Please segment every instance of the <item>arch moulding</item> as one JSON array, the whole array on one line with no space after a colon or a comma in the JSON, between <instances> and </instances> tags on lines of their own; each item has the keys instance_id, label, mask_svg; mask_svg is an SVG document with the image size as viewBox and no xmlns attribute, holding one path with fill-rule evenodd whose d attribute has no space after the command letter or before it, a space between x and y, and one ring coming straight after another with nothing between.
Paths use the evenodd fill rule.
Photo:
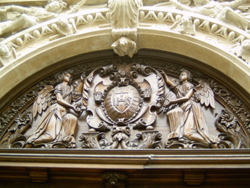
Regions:
<instances>
[{"instance_id":1,"label":"arch moulding","mask_svg":"<svg viewBox=\"0 0 250 188\"><path fill-rule=\"evenodd\" d=\"M27 187L32 187L34 182L49 182L51 186L61 184L60 180L68 181L66 185L70 185L70 178L77 180L72 184L77 186L82 180L86 180L86 185L90 187L97 181L96 187L111 187L116 183L122 187L136 187L148 176L149 185L154 185L157 177L165 188L170 181L175 186L184 182L189 185L200 185L207 181L207 188L215 182L232 187L242 180L242 185L247 185L250 168L250 59L250 37L249 30L218 18L178 9L178 2L172 1L171 5L163 0L128 0L124 1L106 0L65 0L70 6L63 7L63 14L57 13L56 17L21 30L13 34L0 34L4 38L0 42L0 178L11 184L9 180L28 181ZM132 7L131 24L128 19L118 17L118 23L113 20L117 13L119 2L135 2ZM24 0L18 2L14 1L3 1L0 5L16 4L27 7L36 6L45 7L47 0L36 1ZM204 95L208 95L205 99L196 95L199 86L206 90ZM186 134L186 127L190 128L188 123L196 125L194 133ZM59 132L49 139L43 136L59 128ZM61 96L70 98L67 104L61 102ZM239 21L245 20L240 13L234 20ZM169 105L170 98L177 102L174 106ZM7 167L10 173L2 177ZM190 1L190 7L194 8L194 1ZM184 101L177 101L185 97L190 96ZM21 173L21 178L12 174ZM12 12L6 15L13 18ZM0 32L5 28L0 25ZM144 181L143 187L149 186ZM149 176L156 172L154 178ZM182 73L186 78L181 80ZM234 184L230 184L230 176ZM234 176L238 171L240 176ZM223 178L217 174L229 177ZM171 78L170 85L167 77ZM192 75L193 80L187 78ZM119 107L120 102L125 105ZM175 173L176 179L171 176ZM125 23L121 27L119 23ZM73 78L72 84L69 78Z\"/></svg>"}]
</instances>

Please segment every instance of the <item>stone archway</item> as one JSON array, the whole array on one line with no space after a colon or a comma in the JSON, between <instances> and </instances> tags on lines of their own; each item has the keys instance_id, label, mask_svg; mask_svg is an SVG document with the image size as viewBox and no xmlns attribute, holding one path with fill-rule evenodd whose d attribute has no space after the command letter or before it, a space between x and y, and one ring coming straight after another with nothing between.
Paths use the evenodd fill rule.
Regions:
<instances>
[{"instance_id":1,"label":"stone archway","mask_svg":"<svg viewBox=\"0 0 250 188\"><path fill-rule=\"evenodd\" d=\"M81 185L82 177L88 186L96 182L96 187L117 185L123 187L127 184L130 187L140 186L145 187L155 185L155 179L159 178L162 188L169 184L176 186L183 185L184 181L189 185L199 185L207 181L207 187L219 182L225 186L235 186L240 180L243 185L247 185L248 181L250 154L249 156L250 82L250 72L248 57L239 53L248 45L249 34L245 31L222 21L205 16L164 7L151 6L153 1L145 1L145 6L139 6L134 10L138 11L136 24L122 35L131 46L126 46L129 52L116 49L115 42L120 42L119 29L112 21L109 8L105 6L89 9L64 16L70 26L75 27L73 33L63 33L58 18L35 25L10 36L1 42L2 46L9 49L10 53L1 55L0 81L1 137L0 173L4 174L7 167L10 173L2 178L11 186L10 180L41 182L49 181L48 186L59 186L63 180L68 186L73 178L75 186ZM32 107L41 91L47 86L57 87L63 81L58 79L64 70L71 72L77 82L84 72L85 87L80 93L90 100L86 113L77 118L79 125L77 133L72 135L77 141L71 145L63 144L61 137L50 142L42 143L27 142L31 135L36 134L47 108L37 113L42 117L32 119ZM160 69L162 69L174 80L181 81L178 77L182 67L188 69L194 76L192 83L195 87L202 83L208 84L215 96L217 109L212 110L205 103L200 104L208 122L208 132L218 137L221 141L213 143L205 139L201 141L179 136L171 137L172 129L160 107L164 107L167 93L171 90L163 80ZM184 16L189 16L197 31L190 34L182 26ZM127 111L132 105L139 106L140 110L131 110L128 122L121 112ZM114 107L111 100L125 103L121 108ZM107 112L108 105L112 106L118 118ZM131 94L133 99L123 100L126 92ZM122 90L127 78L130 86ZM69 112L67 120L76 121ZM175 25L180 26L181 31L172 29ZM111 79L118 79L119 82L110 83ZM241 173L241 177L233 175L237 171ZM134 76L128 75L129 71L136 72ZM195 150L194 148L205 148L208 150ZM159 95L162 87L167 89ZM27 149L27 144L31 144L32 149ZM68 149L60 150L55 147L63 147ZM184 150L171 150L174 148L181 148ZM207 128L204 124L200 131ZM144 182L144 175L149 179ZM48 148L41 150L35 147ZM221 148L232 148L225 151ZM26 185L32 187L33 182ZM230 178L234 183L227 182ZM107 82L102 85L102 79ZM138 102L135 98L142 98ZM109 101L104 104L102 100ZM20 177L13 175L19 173ZM167 112L172 110L162 109Z\"/></svg>"}]
</instances>

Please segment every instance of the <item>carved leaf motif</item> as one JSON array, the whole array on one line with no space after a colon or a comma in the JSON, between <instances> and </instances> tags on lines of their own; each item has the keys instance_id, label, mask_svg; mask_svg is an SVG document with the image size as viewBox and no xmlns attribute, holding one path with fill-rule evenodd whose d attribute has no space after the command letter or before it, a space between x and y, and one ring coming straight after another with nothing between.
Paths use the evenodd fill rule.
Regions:
<instances>
[{"instance_id":1,"label":"carved leaf motif","mask_svg":"<svg viewBox=\"0 0 250 188\"><path fill-rule=\"evenodd\" d=\"M144 131L141 133L137 133L136 136L137 138L131 142L129 146L131 147L135 147L139 149L159 149L161 148L161 144L162 134L157 131Z\"/></svg>"},{"instance_id":2,"label":"carved leaf motif","mask_svg":"<svg viewBox=\"0 0 250 188\"><path fill-rule=\"evenodd\" d=\"M167 13L165 17L164 16L163 21L175 22L175 20L173 15L174 14L170 12L168 13Z\"/></svg>"},{"instance_id":3,"label":"carved leaf motif","mask_svg":"<svg viewBox=\"0 0 250 188\"><path fill-rule=\"evenodd\" d=\"M76 20L76 26L83 24L87 24L89 22L82 16L78 16Z\"/></svg>"},{"instance_id":4,"label":"carved leaf motif","mask_svg":"<svg viewBox=\"0 0 250 188\"><path fill-rule=\"evenodd\" d=\"M24 44L25 44L29 42L34 39L35 39L35 37L28 33L27 32L24 36L24 42L23 40Z\"/></svg>"},{"instance_id":5,"label":"carved leaf motif","mask_svg":"<svg viewBox=\"0 0 250 188\"><path fill-rule=\"evenodd\" d=\"M210 23L210 22L205 20L198 26L198 30L199 29L206 31L211 32Z\"/></svg>"},{"instance_id":6,"label":"carved leaf motif","mask_svg":"<svg viewBox=\"0 0 250 188\"><path fill-rule=\"evenodd\" d=\"M93 22L100 22L107 21L105 17L100 13L96 13L96 14L95 18Z\"/></svg>"},{"instance_id":7,"label":"carved leaf motif","mask_svg":"<svg viewBox=\"0 0 250 188\"><path fill-rule=\"evenodd\" d=\"M148 19L149 20L153 20L158 21L158 18L154 11L149 11L148 13L144 18L144 20Z\"/></svg>"},{"instance_id":8,"label":"carved leaf motif","mask_svg":"<svg viewBox=\"0 0 250 188\"><path fill-rule=\"evenodd\" d=\"M225 27L221 27L220 29L215 32L215 34L224 38L227 39L228 33L228 29Z\"/></svg>"},{"instance_id":9,"label":"carved leaf motif","mask_svg":"<svg viewBox=\"0 0 250 188\"><path fill-rule=\"evenodd\" d=\"M41 36L45 36L46 34L53 33L53 29L52 31L48 26L43 26L41 29Z\"/></svg>"},{"instance_id":10,"label":"carved leaf motif","mask_svg":"<svg viewBox=\"0 0 250 188\"><path fill-rule=\"evenodd\" d=\"M30 111L25 111L24 113L19 115L16 119L14 125L11 126L7 131L7 132L0 142L0 147L3 148L23 148L26 140L26 138L23 134L30 126L32 122L32 115Z\"/></svg>"}]
</instances>

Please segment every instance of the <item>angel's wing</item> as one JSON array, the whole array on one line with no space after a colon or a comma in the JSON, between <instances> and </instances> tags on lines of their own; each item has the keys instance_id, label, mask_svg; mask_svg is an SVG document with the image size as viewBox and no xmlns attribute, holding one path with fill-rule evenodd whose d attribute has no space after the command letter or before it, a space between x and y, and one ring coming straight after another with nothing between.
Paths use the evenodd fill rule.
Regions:
<instances>
[{"instance_id":1,"label":"angel's wing","mask_svg":"<svg viewBox=\"0 0 250 188\"><path fill-rule=\"evenodd\" d=\"M213 108L215 108L215 103L214 94L211 88L208 83L207 83L203 81L199 80L199 85L197 85L195 89L196 93L195 93L197 98L198 98L201 104L205 104L206 107L211 106Z\"/></svg>"},{"instance_id":2,"label":"angel's wing","mask_svg":"<svg viewBox=\"0 0 250 188\"><path fill-rule=\"evenodd\" d=\"M52 92L54 89L54 87L50 85L47 86L38 93L38 96L37 96L33 105L33 117L34 119L37 115L37 114L41 115L43 111L44 111L48 108L47 107L51 105L51 99L52 101L51 95L52 97Z\"/></svg>"}]
</instances>

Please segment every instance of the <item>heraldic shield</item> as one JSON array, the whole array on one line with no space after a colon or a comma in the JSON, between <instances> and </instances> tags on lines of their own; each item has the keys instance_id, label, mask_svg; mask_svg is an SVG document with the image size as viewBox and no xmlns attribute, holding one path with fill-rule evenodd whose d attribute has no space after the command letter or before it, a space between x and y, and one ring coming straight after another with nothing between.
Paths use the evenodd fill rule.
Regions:
<instances>
[{"instance_id":1,"label":"heraldic shield","mask_svg":"<svg viewBox=\"0 0 250 188\"><path fill-rule=\"evenodd\" d=\"M160 87L160 73L153 68L137 64L120 64L104 67L102 69L94 70L91 74L91 79L85 78L92 81L88 84L94 84L94 90L89 90L87 91L89 95L93 95L92 101L89 101L88 110L89 114L87 118L87 123L93 131L103 131L112 130L114 126L128 126L134 129L138 128L143 129L148 129L149 125L152 129L157 116L156 112L151 110L159 104L165 89L164 85Z\"/></svg>"},{"instance_id":2,"label":"heraldic shield","mask_svg":"<svg viewBox=\"0 0 250 188\"><path fill-rule=\"evenodd\" d=\"M138 108L140 103L140 98L141 98L139 93L133 86L127 85L129 86L117 87L113 88L108 94L106 99L105 100L105 108L109 117L113 120L116 121L123 118L129 119L141 108Z\"/></svg>"}]
</instances>

